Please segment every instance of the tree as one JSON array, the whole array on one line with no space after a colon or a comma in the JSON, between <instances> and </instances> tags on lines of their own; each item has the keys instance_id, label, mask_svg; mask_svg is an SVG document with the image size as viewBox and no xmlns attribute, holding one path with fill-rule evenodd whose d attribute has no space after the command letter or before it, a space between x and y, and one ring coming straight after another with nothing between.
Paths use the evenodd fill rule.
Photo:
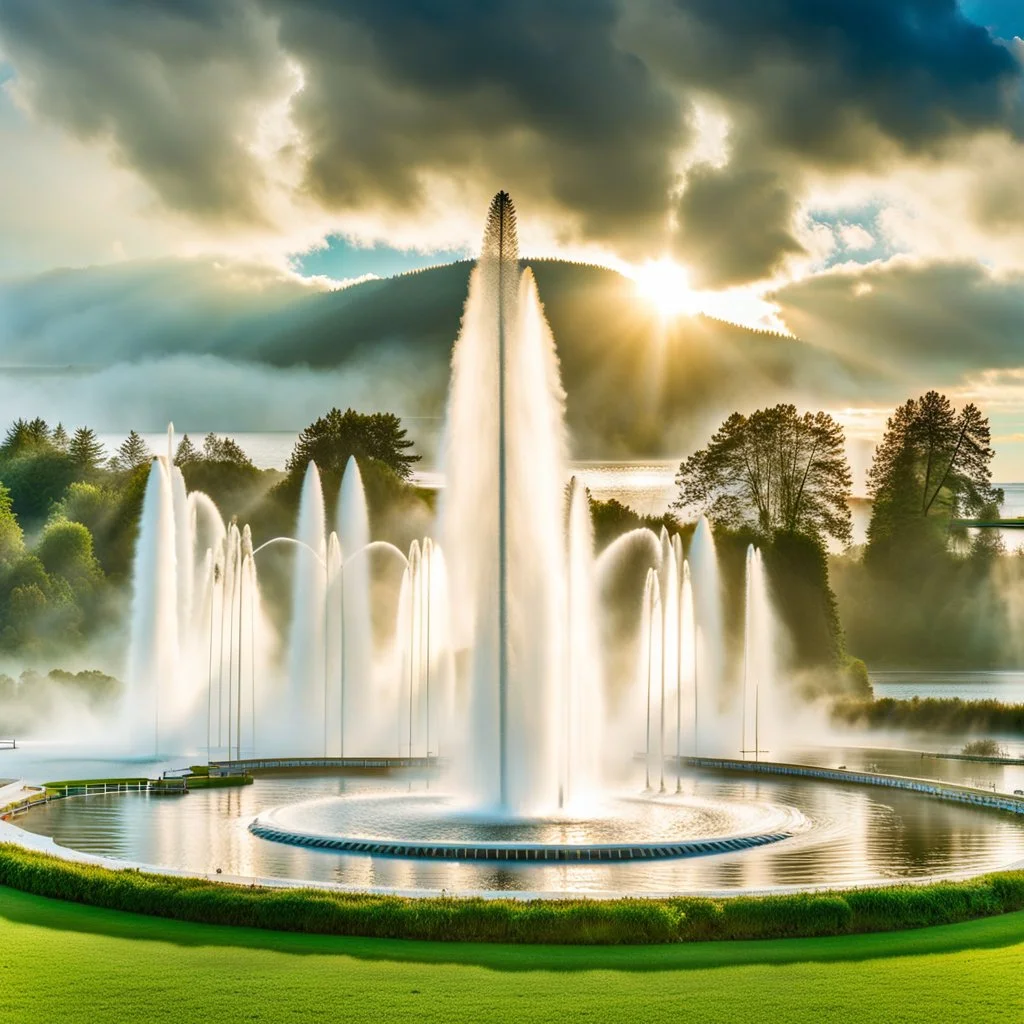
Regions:
<instances>
[{"instance_id":1,"label":"tree","mask_svg":"<svg viewBox=\"0 0 1024 1024\"><path fill-rule=\"evenodd\" d=\"M94 553L93 537L89 529L81 523L60 519L47 524L35 553L49 576L60 576L67 581L78 600L88 599L103 579L103 573Z\"/></svg>"},{"instance_id":2,"label":"tree","mask_svg":"<svg viewBox=\"0 0 1024 1024\"><path fill-rule=\"evenodd\" d=\"M202 456L189 437L187 432L182 438L178 445L174 458L174 462L178 467L192 464L199 460Z\"/></svg>"},{"instance_id":3,"label":"tree","mask_svg":"<svg viewBox=\"0 0 1024 1024\"><path fill-rule=\"evenodd\" d=\"M105 449L94 431L86 427L80 427L75 432L68 446L68 455L78 475L88 477L98 471L104 459Z\"/></svg>"},{"instance_id":4,"label":"tree","mask_svg":"<svg viewBox=\"0 0 1024 1024\"><path fill-rule=\"evenodd\" d=\"M98 486L91 483L76 481L69 486L61 501L54 506L51 522L64 520L85 525L92 535L95 552L105 572L115 573L119 570L118 557L124 543L119 535L123 527L118 522L120 504L128 489L122 486L116 489Z\"/></svg>"},{"instance_id":5,"label":"tree","mask_svg":"<svg viewBox=\"0 0 1024 1024\"><path fill-rule=\"evenodd\" d=\"M44 419L38 418L29 421L19 419L13 423L6 433L4 441L0 448L0 461L6 461L19 456L53 450L51 431Z\"/></svg>"},{"instance_id":6,"label":"tree","mask_svg":"<svg viewBox=\"0 0 1024 1024\"><path fill-rule=\"evenodd\" d=\"M51 438L51 442L56 449L63 453L67 453L69 442L69 437L62 423L58 422L57 426L54 429Z\"/></svg>"},{"instance_id":7,"label":"tree","mask_svg":"<svg viewBox=\"0 0 1024 1024\"><path fill-rule=\"evenodd\" d=\"M137 432L132 429L126 439L119 447L114 461L118 469L132 470L150 461L152 454L145 442Z\"/></svg>"},{"instance_id":8,"label":"tree","mask_svg":"<svg viewBox=\"0 0 1024 1024\"><path fill-rule=\"evenodd\" d=\"M10 493L14 510L22 526L31 533L48 516L54 502L58 500L74 477L74 469L67 455L57 449L51 442L49 429L41 419L30 422L19 421L8 433L4 448L7 454L0 456L0 476Z\"/></svg>"},{"instance_id":9,"label":"tree","mask_svg":"<svg viewBox=\"0 0 1024 1024\"><path fill-rule=\"evenodd\" d=\"M15 514L13 510L11 495L5 486L0 482L0 569L8 567L21 556L24 550L23 532Z\"/></svg>"},{"instance_id":10,"label":"tree","mask_svg":"<svg viewBox=\"0 0 1024 1024\"><path fill-rule=\"evenodd\" d=\"M821 542L828 536L849 544L853 528L849 504L852 479L845 453L843 428L825 412L799 414L793 405L780 405L745 415L733 413L715 433L707 447L693 454L681 464L675 481L681 490L673 508L706 514L714 523L734 528L749 527L766 537L777 531L804 535Z\"/></svg>"},{"instance_id":11,"label":"tree","mask_svg":"<svg viewBox=\"0 0 1024 1024\"><path fill-rule=\"evenodd\" d=\"M203 457L206 461L228 463L249 467L253 466L251 460L237 443L229 437L221 438L211 432L207 434L204 440Z\"/></svg>"},{"instance_id":12,"label":"tree","mask_svg":"<svg viewBox=\"0 0 1024 1024\"><path fill-rule=\"evenodd\" d=\"M410 480L413 467L421 456L408 453L415 443L408 438L399 417L390 413L360 414L349 408L344 414L334 408L301 432L285 468L292 480L300 479L310 461L315 462L322 473L339 479L349 458L354 455L358 461L372 460L385 466L403 480Z\"/></svg>"},{"instance_id":13,"label":"tree","mask_svg":"<svg viewBox=\"0 0 1024 1024\"><path fill-rule=\"evenodd\" d=\"M913 553L946 549L950 520L978 514L1002 504L1002 492L992 487L990 463L993 457L988 420L972 402L957 413L946 396L931 391L900 406L889 419L882 440L876 449L867 480L874 507L868 529L868 561L883 559L890 550L906 563Z\"/></svg>"}]
</instances>

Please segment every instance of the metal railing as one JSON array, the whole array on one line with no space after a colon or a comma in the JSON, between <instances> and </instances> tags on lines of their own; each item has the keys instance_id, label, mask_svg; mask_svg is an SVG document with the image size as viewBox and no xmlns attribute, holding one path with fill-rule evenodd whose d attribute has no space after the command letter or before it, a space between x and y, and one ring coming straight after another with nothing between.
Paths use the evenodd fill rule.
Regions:
<instances>
[{"instance_id":1,"label":"metal railing","mask_svg":"<svg viewBox=\"0 0 1024 1024\"><path fill-rule=\"evenodd\" d=\"M414 768L433 768L442 763L436 755L409 757L405 756L363 757L319 757L313 756L285 758L257 758L210 761L209 768L211 777L250 773L254 771L273 771L289 769L301 769L380 770Z\"/></svg>"},{"instance_id":2,"label":"metal railing","mask_svg":"<svg viewBox=\"0 0 1024 1024\"><path fill-rule=\"evenodd\" d=\"M149 780L109 783L87 783L79 785L71 784L56 788L52 793L61 797L101 795L112 793L139 792L145 792L149 789L151 784Z\"/></svg>"},{"instance_id":3,"label":"metal railing","mask_svg":"<svg viewBox=\"0 0 1024 1024\"><path fill-rule=\"evenodd\" d=\"M965 785L888 774L867 770L832 769L823 767L772 762L754 762L734 759L691 756L683 759L685 763L693 767L739 772L806 777L830 781L892 788L922 793L944 800L994 808L1024 815L1024 797L980 789Z\"/></svg>"}]
</instances>

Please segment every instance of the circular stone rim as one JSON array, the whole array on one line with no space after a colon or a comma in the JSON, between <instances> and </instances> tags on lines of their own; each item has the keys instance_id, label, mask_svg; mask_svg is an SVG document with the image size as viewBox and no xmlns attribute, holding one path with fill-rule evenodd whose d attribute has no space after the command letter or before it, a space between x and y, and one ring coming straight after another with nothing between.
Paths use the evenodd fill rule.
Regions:
<instances>
[{"instance_id":1,"label":"circular stone rim","mask_svg":"<svg viewBox=\"0 0 1024 1024\"><path fill-rule=\"evenodd\" d=\"M615 862L692 857L740 851L792 838L796 833L783 831L698 840L578 844L486 842L435 842L364 837L335 836L283 828L263 821L258 817L248 825L249 832L266 840L300 847L348 853L415 859L434 859L468 861L555 862Z\"/></svg>"}]
</instances>

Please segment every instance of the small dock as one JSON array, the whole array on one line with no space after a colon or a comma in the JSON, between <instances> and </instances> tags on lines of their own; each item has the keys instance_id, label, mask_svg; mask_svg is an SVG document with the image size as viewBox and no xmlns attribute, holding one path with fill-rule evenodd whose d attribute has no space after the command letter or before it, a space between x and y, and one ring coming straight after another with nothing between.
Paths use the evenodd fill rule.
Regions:
<instances>
[{"instance_id":1,"label":"small dock","mask_svg":"<svg viewBox=\"0 0 1024 1024\"><path fill-rule=\"evenodd\" d=\"M4 749L12 750L17 749L17 741L14 739L0 739L0 750L6 750Z\"/></svg>"},{"instance_id":2,"label":"small dock","mask_svg":"<svg viewBox=\"0 0 1024 1024\"><path fill-rule=\"evenodd\" d=\"M389 757L307 757L257 758L211 761L209 765L210 777L223 776L257 772L307 771L386 771L408 769L433 769L444 763L436 756L405 757L393 756Z\"/></svg>"}]
</instances>

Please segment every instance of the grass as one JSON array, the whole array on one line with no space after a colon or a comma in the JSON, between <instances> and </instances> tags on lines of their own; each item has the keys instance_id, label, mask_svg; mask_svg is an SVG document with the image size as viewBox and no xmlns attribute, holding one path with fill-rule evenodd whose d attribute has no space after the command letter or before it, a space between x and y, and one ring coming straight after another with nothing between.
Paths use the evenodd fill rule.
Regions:
<instances>
[{"instance_id":1,"label":"grass","mask_svg":"<svg viewBox=\"0 0 1024 1024\"><path fill-rule=\"evenodd\" d=\"M58 793L67 788L81 788L89 786L128 784L133 786L151 781L158 785L165 783L172 785L180 785L181 777L175 776L168 779L150 780L144 777L112 778L69 780L50 781L43 784L44 789ZM212 777L205 772L187 777L188 789L218 788L253 784L254 778L250 775Z\"/></svg>"},{"instance_id":2,"label":"grass","mask_svg":"<svg viewBox=\"0 0 1024 1024\"><path fill-rule=\"evenodd\" d=\"M587 900L536 900L433 897L417 899L367 893L229 885L199 879L150 874L131 869L114 870L69 861L9 844L0 845L0 884L41 896L70 900L88 905L191 922L318 934L447 941L583 945L621 945L837 935L923 927L960 922L1024 909L1024 871L1004 872L959 882L939 882L925 886L896 886L821 894L799 893L760 897Z\"/></svg>"},{"instance_id":3,"label":"grass","mask_svg":"<svg viewBox=\"0 0 1024 1024\"><path fill-rule=\"evenodd\" d=\"M1024 704L1008 704L995 700L965 700L961 698L914 698L907 700L885 697L876 700L855 698L838 699L833 705L832 717L835 722L856 727L885 728L948 734L986 733L1009 736L1024 736Z\"/></svg>"},{"instance_id":4,"label":"grass","mask_svg":"<svg viewBox=\"0 0 1024 1024\"><path fill-rule=\"evenodd\" d=\"M196 790L208 788L216 788L235 787L249 785L254 782L254 777L250 775L220 776L197 775L188 777L187 782L189 790Z\"/></svg>"},{"instance_id":5,"label":"grass","mask_svg":"<svg viewBox=\"0 0 1024 1024\"><path fill-rule=\"evenodd\" d=\"M146 777L124 777L120 778L110 778L67 780L49 781L42 784L45 790L62 790L66 788L72 788L90 786L128 784L133 785L149 782Z\"/></svg>"},{"instance_id":6,"label":"grass","mask_svg":"<svg viewBox=\"0 0 1024 1024\"><path fill-rule=\"evenodd\" d=\"M1018 1024L1024 1017L1024 913L919 931L829 938L618 948L443 944L289 934L170 921L59 902L0 888L0 1020L29 1024L57 1021L67 1024L142 1021L169 1024L346 1020L346 1024L474 1021L518 1024L573 1021L726 1024L739 1021L808 1024L841 1020L846 1024L926 1024L964 1020L977 1024Z\"/></svg>"}]
</instances>

